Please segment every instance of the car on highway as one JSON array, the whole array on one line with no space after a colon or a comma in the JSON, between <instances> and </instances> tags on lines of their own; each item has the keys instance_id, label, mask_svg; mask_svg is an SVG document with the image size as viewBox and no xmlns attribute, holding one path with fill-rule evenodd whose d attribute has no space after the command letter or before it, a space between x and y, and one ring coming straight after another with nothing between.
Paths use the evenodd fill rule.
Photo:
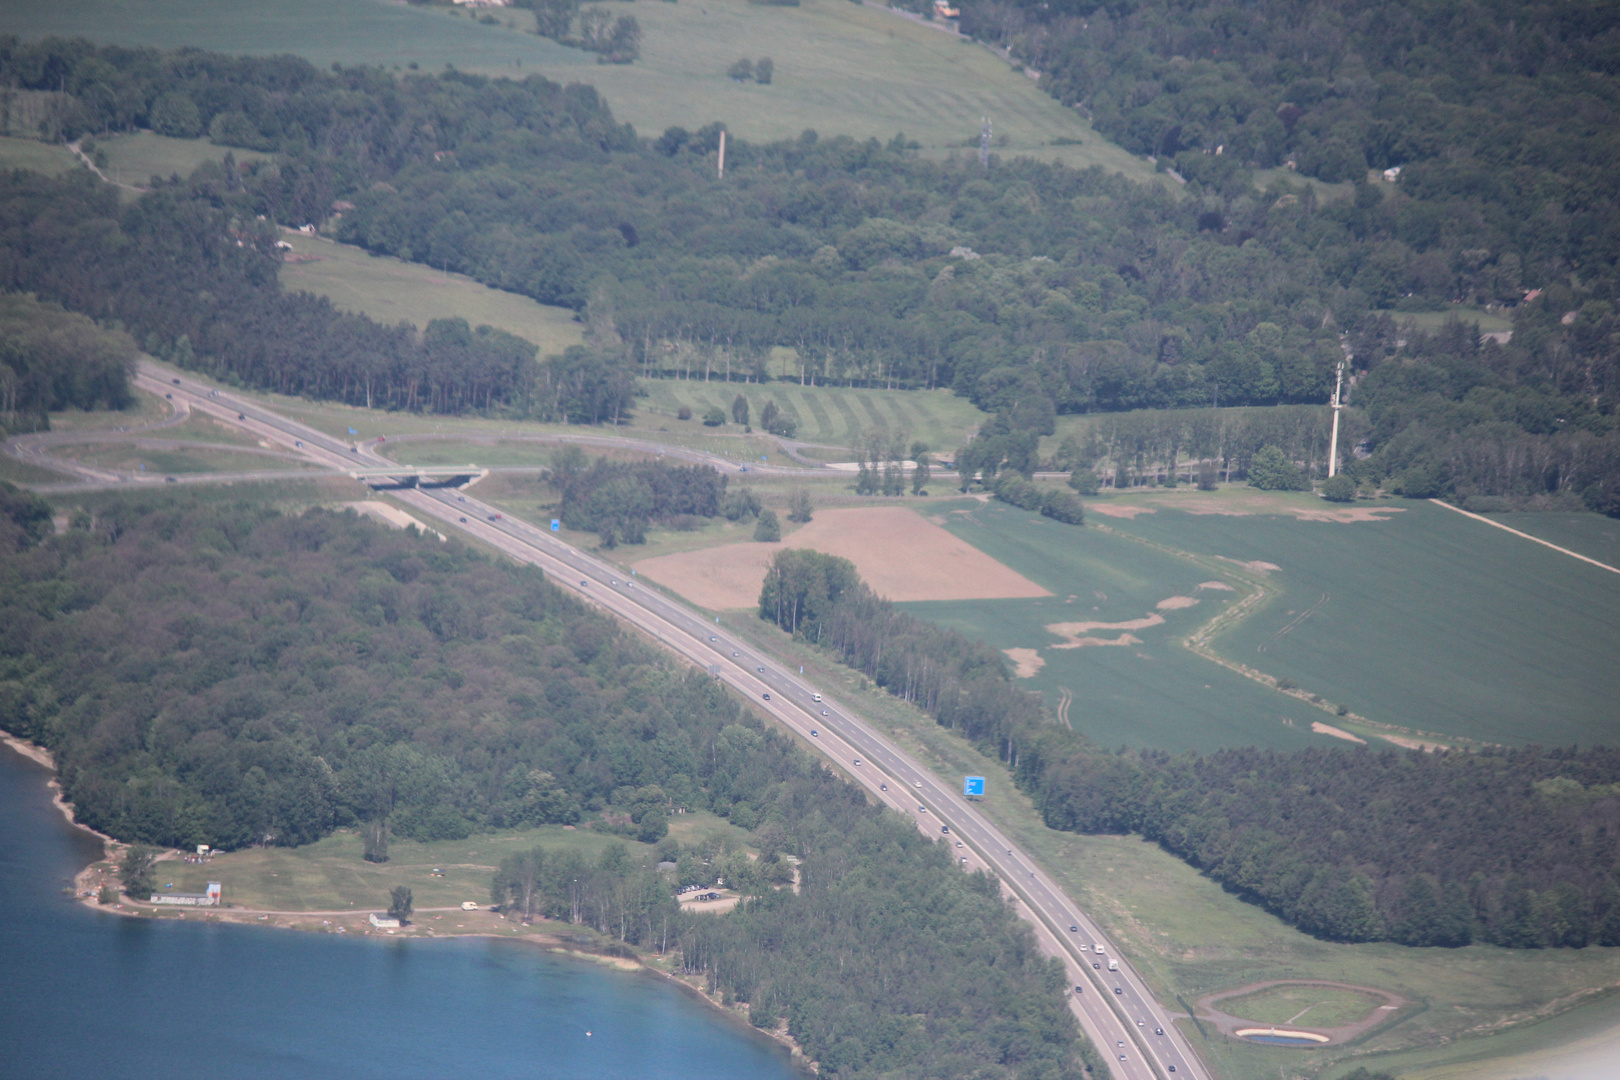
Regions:
<instances>
[{"instance_id":1,"label":"car on highway","mask_svg":"<svg viewBox=\"0 0 1620 1080\"><path fill-rule=\"evenodd\" d=\"M948 834L950 831L949 825L941 825L941 834Z\"/></svg>"},{"instance_id":2,"label":"car on highway","mask_svg":"<svg viewBox=\"0 0 1620 1080\"><path fill-rule=\"evenodd\" d=\"M166 393L166 399L172 400L174 398L173 397L172 393Z\"/></svg>"},{"instance_id":3,"label":"car on highway","mask_svg":"<svg viewBox=\"0 0 1620 1080\"><path fill-rule=\"evenodd\" d=\"M493 521L503 520L503 514L498 513L488 515L488 520Z\"/></svg>"},{"instance_id":4,"label":"car on highway","mask_svg":"<svg viewBox=\"0 0 1620 1080\"><path fill-rule=\"evenodd\" d=\"M459 516L459 523L467 523L468 519L464 516Z\"/></svg>"},{"instance_id":5,"label":"car on highway","mask_svg":"<svg viewBox=\"0 0 1620 1080\"><path fill-rule=\"evenodd\" d=\"M757 670L758 673L763 674L765 673L765 667L758 667Z\"/></svg>"},{"instance_id":6,"label":"car on highway","mask_svg":"<svg viewBox=\"0 0 1620 1080\"><path fill-rule=\"evenodd\" d=\"M717 636L712 635L708 638L710 642L717 642Z\"/></svg>"},{"instance_id":7,"label":"car on highway","mask_svg":"<svg viewBox=\"0 0 1620 1080\"><path fill-rule=\"evenodd\" d=\"M1155 1027L1155 1034L1160 1036L1164 1035L1164 1030L1160 1027Z\"/></svg>"},{"instance_id":8,"label":"car on highway","mask_svg":"<svg viewBox=\"0 0 1620 1080\"><path fill-rule=\"evenodd\" d=\"M763 700L771 700L771 696L769 692L765 692L763 695Z\"/></svg>"},{"instance_id":9,"label":"car on highway","mask_svg":"<svg viewBox=\"0 0 1620 1080\"><path fill-rule=\"evenodd\" d=\"M616 587L619 583L617 579L610 579L610 583Z\"/></svg>"},{"instance_id":10,"label":"car on highway","mask_svg":"<svg viewBox=\"0 0 1620 1080\"><path fill-rule=\"evenodd\" d=\"M177 483L176 477L172 476L165 476L165 482L170 483Z\"/></svg>"},{"instance_id":11,"label":"car on highway","mask_svg":"<svg viewBox=\"0 0 1620 1080\"><path fill-rule=\"evenodd\" d=\"M1122 1048L1126 1045L1123 1040L1118 1040L1116 1044L1117 1046Z\"/></svg>"},{"instance_id":12,"label":"car on highway","mask_svg":"<svg viewBox=\"0 0 1620 1080\"><path fill-rule=\"evenodd\" d=\"M1123 993L1122 989L1118 987L1114 988L1114 993L1117 995L1122 995Z\"/></svg>"},{"instance_id":13,"label":"car on highway","mask_svg":"<svg viewBox=\"0 0 1620 1080\"><path fill-rule=\"evenodd\" d=\"M589 583L587 579L581 579L580 583L581 587L588 587Z\"/></svg>"},{"instance_id":14,"label":"car on highway","mask_svg":"<svg viewBox=\"0 0 1620 1080\"><path fill-rule=\"evenodd\" d=\"M1071 925L1070 930L1074 933L1078 933L1078 925Z\"/></svg>"},{"instance_id":15,"label":"car on highway","mask_svg":"<svg viewBox=\"0 0 1620 1080\"><path fill-rule=\"evenodd\" d=\"M1123 1054L1119 1054L1119 1060L1123 1061L1127 1060L1127 1055Z\"/></svg>"},{"instance_id":16,"label":"car on highway","mask_svg":"<svg viewBox=\"0 0 1620 1080\"><path fill-rule=\"evenodd\" d=\"M181 380L177 378L171 379L172 385L181 385Z\"/></svg>"},{"instance_id":17,"label":"car on highway","mask_svg":"<svg viewBox=\"0 0 1620 1080\"><path fill-rule=\"evenodd\" d=\"M955 846L960 848L964 846L962 841L957 841Z\"/></svg>"},{"instance_id":18,"label":"car on highway","mask_svg":"<svg viewBox=\"0 0 1620 1080\"><path fill-rule=\"evenodd\" d=\"M918 806L918 812L924 814L928 812L926 806Z\"/></svg>"},{"instance_id":19,"label":"car on highway","mask_svg":"<svg viewBox=\"0 0 1620 1080\"><path fill-rule=\"evenodd\" d=\"M1177 1072L1175 1064L1171 1064L1167 1066L1167 1071L1171 1073Z\"/></svg>"},{"instance_id":20,"label":"car on highway","mask_svg":"<svg viewBox=\"0 0 1620 1080\"><path fill-rule=\"evenodd\" d=\"M862 765L862 760L856 757L853 761L854 766L858 767Z\"/></svg>"},{"instance_id":21,"label":"car on highway","mask_svg":"<svg viewBox=\"0 0 1620 1080\"><path fill-rule=\"evenodd\" d=\"M302 448L303 444L301 440L295 440L295 448Z\"/></svg>"},{"instance_id":22,"label":"car on highway","mask_svg":"<svg viewBox=\"0 0 1620 1080\"><path fill-rule=\"evenodd\" d=\"M888 789L886 783L880 783L880 791L887 791Z\"/></svg>"},{"instance_id":23,"label":"car on highway","mask_svg":"<svg viewBox=\"0 0 1620 1080\"><path fill-rule=\"evenodd\" d=\"M824 709L819 714L825 716L829 715L828 710Z\"/></svg>"},{"instance_id":24,"label":"car on highway","mask_svg":"<svg viewBox=\"0 0 1620 1080\"><path fill-rule=\"evenodd\" d=\"M1080 984L1076 984L1073 991L1077 994L1083 993L1083 986Z\"/></svg>"},{"instance_id":25,"label":"car on highway","mask_svg":"<svg viewBox=\"0 0 1620 1080\"><path fill-rule=\"evenodd\" d=\"M810 734L813 737L819 737L819 732L815 729L811 729Z\"/></svg>"},{"instance_id":26,"label":"car on highway","mask_svg":"<svg viewBox=\"0 0 1620 1080\"><path fill-rule=\"evenodd\" d=\"M913 786L920 789L922 786L922 782L919 780L913 780Z\"/></svg>"},{"instance_id":27,"label":"car on highway","mask_svg":"<svg viewBox=\"0 0 1620 1080\"><path fill-rule=\"evenodd\" d=\"M1101 964L1095 961L1093 964L1094 969L1101 970Z\"/></svg>"},{"instance_id":28,"label":"car on highway","mask_svg":"<svg viewBox=\"0 0 1620 1080\"><path fill-rule=\"evenodd\" d=\"M814 702L821 702L822 696L818 693L813 693L812 698Z\"/></svg>"},{"instance_id":29,"label":"car on highway","mask_svg":"<svg viewBox=\"0 0 1620 1080\"><path fill-rule=\"evenodd\" d=\"M737 658L741 655L739 652L734 650L732 654L733 658Z\"/></svg>"}]
</instances>

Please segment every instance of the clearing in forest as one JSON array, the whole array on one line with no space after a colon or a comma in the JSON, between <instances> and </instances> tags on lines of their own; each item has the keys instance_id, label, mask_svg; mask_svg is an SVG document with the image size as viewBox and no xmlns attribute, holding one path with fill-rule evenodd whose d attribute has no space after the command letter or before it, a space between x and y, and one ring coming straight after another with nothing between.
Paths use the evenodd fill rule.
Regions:
<instances>
[{"instance_id":1,"label":"clearing in forest","mask_svg":"<svg viewBox=\"0 0 1620 1080\"><path fill-rule=\"evenodd\" d=\"M665 585L703 607L715 610L748 608L757 604L769 562L783 548L806 548L851 559L865 582L879 595L896 601L1022 598L1050 595L1045 589L909 509L898 507L822 509L811 522L778 543L742 543L655 557L634 564L637 573Z\"/></svg>"}]
</instances>

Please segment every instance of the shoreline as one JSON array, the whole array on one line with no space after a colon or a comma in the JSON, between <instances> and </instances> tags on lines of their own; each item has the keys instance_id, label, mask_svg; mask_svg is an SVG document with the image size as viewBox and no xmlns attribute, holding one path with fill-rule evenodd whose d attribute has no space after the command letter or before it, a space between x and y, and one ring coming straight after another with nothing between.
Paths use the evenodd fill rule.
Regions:
<instances>
[{"instance_id":1,"label":"shoreline","mask_svg":"<svg viewBox=\"0 0 1620 1080\"><path fill-rule=\"evenodd\" d=\"M641 972L668 980L721 1013L728 1020L787 1049L792 1067L815 1075L819 1065L807 1057L797 1042L787 1032L753 1027L744 1009L728 1004L674 972L661 970L634 953L630 958L588 950L558 934L543 932L511 937L490 931L438 934L423 922L413 923L425 932L402 935L375 933L361 925L367 912L328 913L232 908L175 908L171 910L130 898L119 889L120 901L113 905L101 904L97 898L102 885L111 884L116 888L116 870L100 865L114 861L128 845L77 820L72 804L65 799L56 772L55 756L47 749L0 728L0 744L52 773L47 782L55 808L71 826L101 840L102 854L73 875L74 902L92 910L123 918L174 918L182 920L191 912L205 917L194 921L273 927L309 933L349 933L347 923L320 917L325 913L356 921L357 936L387 940L447 940L477 938L524 943L545 951L611 967L624 972ZM159 860L177 854L172 850L165 850ZM317 921L320 925L297 925Z\"/></svg>"}]
</instances>

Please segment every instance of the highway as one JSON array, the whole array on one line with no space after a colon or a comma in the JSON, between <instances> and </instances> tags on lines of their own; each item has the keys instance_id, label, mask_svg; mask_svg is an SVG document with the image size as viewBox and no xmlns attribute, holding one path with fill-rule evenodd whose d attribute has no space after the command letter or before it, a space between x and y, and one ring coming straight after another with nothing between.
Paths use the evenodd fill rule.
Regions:
<instances>
[{"instance_id":1,"label":"highway","mask_svg":"<svg viewBox=\"0 0 1620 1080\"><path fill-rule=\"evenodd\" d=\"M466 532L519 561L541 567L554 582L629 623L739 690L892 808L911 817L927 836L948 837L965 869L983 868L999 876L1023 917L1032 923L1043 952L1062 958L1068 973L1070 1007L1120 1080L1148 1080L1170 1076L1209 1080L1211 1074L1132 968L1072 899L953 786L920 765L853 711L825 696L821 701L805 679L681 603L640 584L622 570L560 541L549 532L464 492L449 488L406 488L388 493L424 516ZM349 443L290 420L249 401L145 364L135 380L144 389L173 396L176 406L203 411L333 469L369 469L397 464L376 454L373 443ZM1108 960L1118 960L1118 971L1108 971Z\"/></svg>"}]
</instances>

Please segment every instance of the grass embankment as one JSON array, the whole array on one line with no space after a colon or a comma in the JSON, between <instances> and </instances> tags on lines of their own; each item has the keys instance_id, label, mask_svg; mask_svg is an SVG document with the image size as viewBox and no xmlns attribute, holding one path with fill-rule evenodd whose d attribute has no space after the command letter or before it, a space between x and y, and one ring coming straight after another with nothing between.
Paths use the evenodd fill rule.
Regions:
<instances>
[{"instance_id":1,"label":"grass embankment","mask_svg":"<svg viewBox=\"0 0 1620 1080\"><path fill-rule=\"evenodd\" d=\"M1396 1024L1376 1031L1352 1046L1303 1050L1265 1046L1220 1036L1206 1023L1207 1038L1183 1021L1188 1037L1223 1077L1302 1076L1339 1072L1334 1063L1422 1047L1426 1065L1494 1058L1558 1046L1571 1028L1594 1029L1613 1024L1620 1011L1602 992L1620 982L1620 949L1505 950L1483 945L1459 949L1409 949L1391 944L1341 945L1312 939L1257 908L1241 902L1176 858L1134 837L1082 837L1048 829L1001 764L851 672L749 615L724 615L721 620L735 633L767 643L792 664L802 663L818 687L857 708L913 755L953 785L966 774L985 775L990 786L982 807L992 820L1034 855L1104 928L1167 1004L1273 979L1331 980L1393 991L1418 1002L1421 1007ZM1404 1054L1387 1059L1395 1065L1419 1059ZM1375 1057L1366 1064L1383 1069L1385 1058ZM1561 1019L1542 1024L1535 1021L1562 1013Z\"/></svg>"},{"instance_id":2,"label":"grass embankment","mask_svg":"<svg viewBox=\"0 0 1620 1080\"><path fill-rule=\"evenodd\" d=\"M794 137L806 129L887 140L902 131L928 154L974 153L982 116L992 117L997 153L1091 165L1176 188L1145 161L1106 141L1074 110L1064 108L1021 71L984 48L878 7L833 0L809 0L798 8L748 4L745 0L642 5L634 13L643 30L641 59L631 65L597 65L595 56L522 31L533 23L526 13L500 13L492 26L446 5L395 5L372 0L283 0L275 5L185 0L160 5L150 0L15 0L0 11L0 30L31 39L53 34L127 45L194 46L229 53L300 55L322 68L334 63L461 70L520 78L537 71L558 82L593 84L607 97L617 118L653 135L674 124L692 129L717 120L742 137L758 141ZM741 57L774 59L773 84L736 83L725 77L729 65Z\"/></svg>"},{"instance_id":3,"label":"grass embankment","mask_svg":"<svg viewBox=\"0 0 1620 1080\"><path fill-rule=\"evenodd\" d=\"M424 265L368 253L357 247L289 232L283 238L292 245L295 258L310 260L285 262L279 273L284 291L305 291L328 297L338 309L364 314L388 326L406 321L420 329L433 319L462 317L473 327L487 324L535 343L541 357L555 355L582 341L582 328L569 309L541 304L525 296L487 287L463 275L443 273Z\"/></svg>"}]
</instances>

